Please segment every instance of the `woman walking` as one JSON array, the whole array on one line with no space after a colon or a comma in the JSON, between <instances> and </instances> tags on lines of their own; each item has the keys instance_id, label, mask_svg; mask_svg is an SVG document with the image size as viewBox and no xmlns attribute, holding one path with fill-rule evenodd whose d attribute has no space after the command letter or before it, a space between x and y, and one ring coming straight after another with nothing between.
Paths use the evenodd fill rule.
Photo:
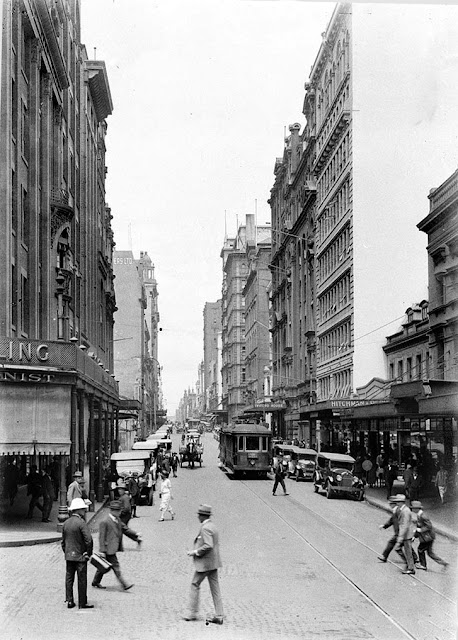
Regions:
<instances>
[{"instance_id":1,"label":"woman walking","mask_svg":"<svg viewBox=\"0 0 458 640\"><path fill-rule=\"evenodd\" d=\"M171 492L171 482L169 478L169 473L165 471L161 471L162 479L160 495L161 501L160 508L161 516L159 521L164 521L164 516L167 511L169 511L171 515L171 519L173 520L175 515L171 506L172 493Z\"/></svg>"}]
</instances>

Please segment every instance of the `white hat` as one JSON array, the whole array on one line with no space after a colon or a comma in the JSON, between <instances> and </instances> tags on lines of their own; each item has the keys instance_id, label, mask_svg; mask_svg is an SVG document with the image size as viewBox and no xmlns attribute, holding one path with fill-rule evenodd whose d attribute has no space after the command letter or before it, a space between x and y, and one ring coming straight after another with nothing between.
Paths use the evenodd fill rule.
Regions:
<instances>
[{"instance_id":1,"label":"white hat","mask_svg":"<svg viewBox=\"0 0 458 640\"><path fill-rule=\"evenodd\" d=\"M82 509L86 510L89 508L88 507L85 502L82 498L74 498L71 503L70 508L69 506L69 511L72 511Z\"/></svg>"}]
</instances>

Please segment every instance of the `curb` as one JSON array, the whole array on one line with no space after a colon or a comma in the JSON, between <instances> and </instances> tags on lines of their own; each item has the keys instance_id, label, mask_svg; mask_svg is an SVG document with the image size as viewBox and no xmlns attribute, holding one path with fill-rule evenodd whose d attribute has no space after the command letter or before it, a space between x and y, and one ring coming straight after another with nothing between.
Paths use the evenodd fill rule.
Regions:
<instances>
[{"instance_id":1,"label":"curb","mask_svg":"<svg viewBox=\"0 0 458 640\"><path fill-rule=\"evenodd\" d=\"M48 536L40 537L20 537L20 533L16 539L4 540L0 540L0 548L5 548L26 546L30 546L60 542L62 537L61 533L57 532L56 533ZM101 510L108 502L108 497L100 505L97 510L98 511L91 512L91 518L87 522L88 526Z\"/></svg>"}]
</instances>

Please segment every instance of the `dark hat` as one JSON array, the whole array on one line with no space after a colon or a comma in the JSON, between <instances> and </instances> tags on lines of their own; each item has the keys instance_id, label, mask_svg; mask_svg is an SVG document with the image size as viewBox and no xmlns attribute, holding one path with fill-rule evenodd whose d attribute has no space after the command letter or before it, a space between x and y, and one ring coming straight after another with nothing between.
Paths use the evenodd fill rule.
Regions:
<instances>
[{"instance_id":1,"label":"dark hat","mask_svg":"<svg viewBox=\"0 0 458 640\"><path fill-rule=\"evenodd\" d=\"M414 509L421 509L422 507L422 503L419 501L412 501L411 504L411 508Z\"/></svg>"},{"instance_id":2,"label":"dark hat","mask_svg":"<svg viewBox=\"0 0 458 640\"><path fill-rule=\"evenodd\" d=\"M212 514L212 507L209 505L205 504L201 504L198 509L198 514L201 515L211 516Z\"/></svg>"},{"instance_id":3,"label":"dark hat","mask_svg":"<svg viewBox=\"0 0 458 640\"><path fill-rule=\"evenodd\" d=\"M110 510L115 511L121 511L122 507L121 502L118 500L114 500L110 502Z\"/></svg>"}]
</instances>

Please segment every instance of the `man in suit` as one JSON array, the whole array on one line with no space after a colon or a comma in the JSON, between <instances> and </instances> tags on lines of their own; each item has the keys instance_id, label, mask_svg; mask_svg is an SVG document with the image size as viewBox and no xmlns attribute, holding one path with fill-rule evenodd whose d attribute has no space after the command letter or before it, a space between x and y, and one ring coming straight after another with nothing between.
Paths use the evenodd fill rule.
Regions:
<instances>
[{"instance_id":1,"label":"man in suit","mask_svg":"<svg viewBox=\"0 0 458 640\"><path fill-rule=\"evenodd\" d=\"M392 526L394 531L393 536L389 539L383 552L378 558L382 562L387 562L388 557L396 544L399 531L399 522L398 518L399 510L399 503L404 500L404 496L393 495L389 497L389 505L392 511L392 515L385 524L379 526L380 529L387 529ZM400 550L399 554L404 558L404 556Z\"/></svg>"},{"instance_id":2,"label":"man in suit","mask_svg":"<svg viewBox=\"0 0 458 640\"><path fill-rule=\"evenodd\" d=\"M94 606L87 603L87 563L93 551L93 543L92 536L85 521L85 515L87 510L87 506L82 498L74 498L69 508L70 516L64 523L62 531L62 539L61 544L65 555L66 565L66 597L67 607L70 609L75 607L73 592L73 585L76 572L77 575L78 587L78 603L79 609L92 609Z\"/></svg>"},{"instance_id":3,"label":"man in suit","mask_svg":"<svg viewBox=\"0 0 458 640\"><path fill-rule=\"evenodd\" d=\"M407 567L402 573L415 575L415 569L412 551L412 541L415 529L410 508L405 503L405 496L399 495L403 499L398 513L399 529L396 544L394 548L397 551L402 550L404 553Z\"/></svg>"},{"instance_id":4,"label":"man in suit","mask_svg":"<svg viewBox=\"0 0 458 640\"><path fill-rule=\"evenodd\" d=\"M417 518L415 536L419 539L418 553L420 562L416 565L418 569L427 570L426 557L426 552L430 558L442 566L444 571L448 568L448 563L438 556L433 550L433 545L435 538L435 533L432 523L423 510L421 502L413 500L411 504L411 510L415 513Z\"/></svg>"},{"instance_id":5,"label":"man in suit","mask_svg":"<svg viewBox=\"0 0 458 640\"><path fill-rule=\"evenodd\" d=\"M99 552L112 566L114 572L123 589L128 590L132 588L133 584L126 582L121 573L119 562L116 555L118 551L123 551L123 546L122 541L123 537L123 533L135 541L140 545L141 539L139 535L131 530L121 521L120 517L122 506L120 500L113 500L110 504L110 510L106 517L100 522L99 529ZM92 586L101 589L107 588L100 583L104 574L98 569L97 569L92 582Z\"/></svg>"},{"instance_id":6,"label":"man in suit","mask_svg":"<svg viewBox=\"0 0 458 640\"><path fill-rule=\"evenodd\" d=\"M75 471L73 475L74 481L68 486L67 493L67 504L68 506L72 503L73 499L78 498L87 499L87 494L84 488L85 481L83 475L81 471Z\"/></svg>"},{"instance_id":7,"label":"man in suit","mask_svg":"<svg viewBox=\"0 0 458 640\"><path fill-rule=\"evenodd\" d=\"M217 624L223 624L224 613L218 578L218 568L222 566L219 549L219 535L216 526L210 519L212 512L211 506L202 503L198 510L198 518L201 524L200 529L194 541L194 548L186 553L193 558L195 570L191 585L191 590L189 604L189 613L183 618L187 621L196 620L199 608L200 585L207 577L215 609L215 616L207 621Z\"/></svg>"}]
</instances>

